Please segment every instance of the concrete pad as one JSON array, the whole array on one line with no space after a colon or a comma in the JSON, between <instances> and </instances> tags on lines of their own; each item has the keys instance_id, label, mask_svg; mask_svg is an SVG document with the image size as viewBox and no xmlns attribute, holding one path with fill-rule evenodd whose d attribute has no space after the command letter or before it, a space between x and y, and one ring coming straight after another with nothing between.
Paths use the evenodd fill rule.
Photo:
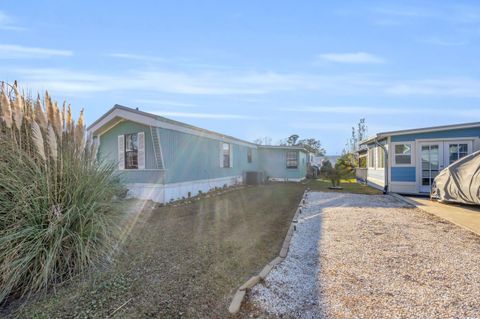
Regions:
<instances>
[{"instance_id":1,"label":"concrete pad","mask_svg":"<svg viewBox=\"0 0 480 319\"><path fill-rule=\"evenodd\" d=\"M234 296L228 310L231 314L235 314L239 312L241 305L245 296L246 292L245 290L242 291L238 289Z\"/></svg>"},{"instance_id":2,"label":"concrete pad","mask_svg":"<svg viewBox=\"0 0 480 319\"><path fill-rule=\"evenodd\" d=\"M405 197L410 202L415 203L416 207L424 211L444 219L466 229L470 230L480 236L480 207L456 204L444 203L433 201L428 198L416 197Z\"/></svg>"}]
</instances>

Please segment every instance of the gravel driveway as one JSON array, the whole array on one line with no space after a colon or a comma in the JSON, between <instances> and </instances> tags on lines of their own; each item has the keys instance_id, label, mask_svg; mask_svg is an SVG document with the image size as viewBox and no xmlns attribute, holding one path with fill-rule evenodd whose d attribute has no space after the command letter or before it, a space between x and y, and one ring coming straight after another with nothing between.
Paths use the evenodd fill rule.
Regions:
<instances>
[{"instance_id":1,"label":"gravel driveway","mask_svg":"<svg viewBox=\"0 0 480 319\"><path fill-rule=\"evenodd\" d=\"M314 192L309 195L307 207L302 215L292 241L287 258L270 273L264 284L257 285L250 294L248 307L250 315L273 317L318 318L480 318L480 238L463 229L416 209L406 207L391 196L378 196Z\"/></svg>"}]
</instances>

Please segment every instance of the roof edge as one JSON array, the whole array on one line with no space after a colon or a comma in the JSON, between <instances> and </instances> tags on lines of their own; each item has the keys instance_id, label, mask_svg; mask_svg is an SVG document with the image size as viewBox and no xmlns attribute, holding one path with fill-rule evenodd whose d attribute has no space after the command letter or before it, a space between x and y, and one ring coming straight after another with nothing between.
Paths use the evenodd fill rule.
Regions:
<instances>
[{"instance_id":1,"label":"roof edge","mask_svg":"<svg viewBox=\"0 0 480 319\"><path fill-rule=\"evenodd\" d=\"M439 131L454 129L458 129L476 127L480 127L480 122L471 122L467 123L455 124L436 126L419 128L413 129L409 129L393 131L381 132L377 134L377 137L397 135L402 135L415 133L419 133Z\"/></svg>"},{"instance_id":2,"label":"roof edge","mask_svg":"<svg viewBox=\"0 0 480 319\"><path fill-rule=\"evenodd\" d=\"M178 126L195 131L201 133L205 133L210 134L217 137L221 139L227 139L247 144L257 147L259 146L252 142L244 140L231 136L195 126L182 122L174 120L161 116L125 106L116 104L100 117L87 127L87 132L93 128L104 119L116 110L121 110L135 114L142 115L153 119L159 121L172 125Z\"/></svg>"}]
</instances>

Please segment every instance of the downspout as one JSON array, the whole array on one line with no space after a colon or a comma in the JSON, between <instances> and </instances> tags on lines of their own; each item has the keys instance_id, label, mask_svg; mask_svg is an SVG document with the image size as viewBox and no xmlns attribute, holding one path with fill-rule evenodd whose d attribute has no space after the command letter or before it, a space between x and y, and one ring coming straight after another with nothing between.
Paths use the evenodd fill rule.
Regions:
<instances>
[{"instance_id":1,"label":"downspout","mask_svg":"<svg viewBox=\"0 0 480 319\"><path fill-rule=\"evenodd\" d=\"M385 146L379 143L376 137L374 141L374 142L376 146L381 147L384 152L384 167L385 165L384 172L385 174L384 189L383 193L386 194L389 192L389 186L388 182L389 178L389 169L388 162L389 164L388 156L388 152Z\"/></svg>"}]
</instances>

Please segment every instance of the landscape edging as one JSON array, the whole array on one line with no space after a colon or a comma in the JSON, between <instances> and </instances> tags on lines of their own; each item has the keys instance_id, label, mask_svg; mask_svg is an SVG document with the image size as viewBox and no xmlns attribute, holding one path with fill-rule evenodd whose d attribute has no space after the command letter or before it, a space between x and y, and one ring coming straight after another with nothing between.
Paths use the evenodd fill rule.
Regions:
<instances>
[{"instance_id":1,"label":"landscape edging","mask_svg":"<svg viewBox=\"0 0 480 319\"><path fill-rule=\"evenodd\" d=\"M278 256L266 265L259 274L254 276L249 279L243 284L238 288L230 304L228 309L231 314L235 314L239 312L247 291L253 288L257 284L265 279L266 277L274 267L282 262L285 258L287 256L291 240L293 237L293 233L295 229L295 226L298 220L298 215L300 214L301 210L306 202L306 196L310 190L308 187L304 192L301 199L294 216L291 222L280 251Z\"/></svg>"}]
</instances>

